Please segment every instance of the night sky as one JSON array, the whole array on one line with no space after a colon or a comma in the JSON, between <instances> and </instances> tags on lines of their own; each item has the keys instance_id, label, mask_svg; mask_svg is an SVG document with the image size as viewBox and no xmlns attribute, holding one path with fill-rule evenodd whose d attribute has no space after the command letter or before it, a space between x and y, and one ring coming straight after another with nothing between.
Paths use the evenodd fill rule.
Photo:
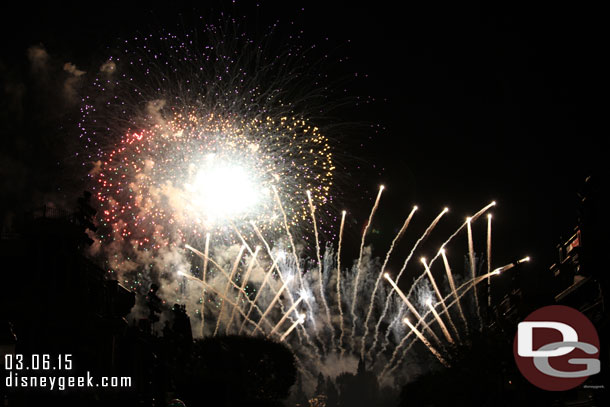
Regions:
<instances>
[{"instance_id":1,"label":"night sky","mask_svg":"<svg viewBox=\"0 0 610 407\"><path fill-rule=\"evenodd\" d=\"M105 49L118 37L181 24L187 28L200 16L217 16L221 10L247 16L249 23L263 27L277 19L303 27L305 41L321 44L325 50L337 47L351 59L329 74L340 76L358 73L358 80L346 81L351 93L371 96L376 102L362 110L344 109L345 120L379 124L385 130L378 132L364 130L353 136L345 135L337 145L338 153L358 158L346 164L363 167L344 182L361 185L346 195L349 203L360 202L359 208L348 208L362 224L380 183L387 186L374 228L382 232L370 239L382 249L386 246L414 203L422 207L420 229L446 205L451 208L448 224L452 227L492 200L499 202L494 212L494 256L503 264L529 254L535 259L528 269L534 276L545 275L556 258L555 246L562 236L568 237L577 220L576 194L587 175L598 166L603 150L600 144L603 129L594 125L602 109L591 100L599 86L597 74L602 48L596 48L595 10L554 3L544 6L497 4L406 2L398 9L395 2L372 2L367 6L313 4L276 6L273 2L262 1L260 6L216 2L140 8L122 3L85 4L59 7L52 3L36 7L23 2L3 11L1 69L3 90L2 135L2 185L7 198L2 210L19 205L40 206L41 194L27 191L52 191L51 182L64 183L70 176L48 159L48 144L37 142L41 129L64 134L55 125L71 126L66 120L51 121L48 116L56 114L57 106L50 108L27 79L29 68L26 52L31 45L43 44L51 57L87 70L105 59ZM15 101L14 84L25 83L26 117L16 118L10 108ZM52 147L61 153L61 137L52 142Z\"/></svg>"}]
</instances>

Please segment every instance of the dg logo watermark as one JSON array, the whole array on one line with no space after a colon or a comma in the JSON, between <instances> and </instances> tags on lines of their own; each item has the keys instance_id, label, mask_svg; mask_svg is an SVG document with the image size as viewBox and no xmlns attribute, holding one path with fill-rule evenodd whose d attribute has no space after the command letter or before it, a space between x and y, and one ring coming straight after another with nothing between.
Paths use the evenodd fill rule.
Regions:
<instances>
[{"instance_id":1,"label":"dg logo watermark","mask_svg":"<svg viewBox=\"0 0 610 407\"><path fill-rule=\"evenodd\" d=\"M599 339L595 328L588 318L578 311L570 307L554 305L541 308L530 314L523 322L519 323L517 333L515 337L513 349L517 366L526 379L536 386L545 390L558 391L568 390L579 386L590 376L600 372L599 349Z\"/></svg>"}]
</instances>

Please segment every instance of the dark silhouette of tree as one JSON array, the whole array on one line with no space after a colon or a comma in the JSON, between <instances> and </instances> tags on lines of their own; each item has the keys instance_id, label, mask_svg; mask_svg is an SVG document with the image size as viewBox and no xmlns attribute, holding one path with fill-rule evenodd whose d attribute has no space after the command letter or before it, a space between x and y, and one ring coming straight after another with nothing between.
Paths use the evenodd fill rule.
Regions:
<instances>
[{"instance_id":1,"label":"dark silhouette of tree","mask_svg":"<svg viewBox=\"0 0 610 407\"><path fill-rule=\"evenodd\" d=\"M91 198L92 194L88 191L84 191L81 197L77 198L77 209L75 213L75 218L77 222L83 229L82 233L80 235L80 241L88 246L93 245L93 240L87 235L86 231L87 229L92 232L96 232L97 228L94 224L94 215L98 212L92 207Z\"/></svg>"},{"instance_id":2,"label":"dark silhouette of tree","mask_svg":"<svg viewBox=\"0 0 610 407\"><path fill-rule=\"evenodd\" d=\"M320 374L319 372L317 380L317 384L315 392L315 396L316 395L326 394L326 383L324 377L321 372Z\"/></svg>"},{"instance_id":3,"label":"dark silhouette of tree","mask_svg":"<svg viewBox=\"0 0 610 407\"><path fill-rule=\"evenodd\" d=\"M366 372L365 363L363 359L359 359L357 370L357 375L361 375L365 373Z\"/></svg>"},{"instance_id":4,"label":"dark silhouette of tree","mask_svg":"<svg viewBox=\"0 0 610 407\"><path fill-rule=\"evenodd\" d=\"M333 381L330 377L327 377L326 384L326 388L327 402L326 407L338 407L339 405L339 395L336 387Z\"/></svg>"},{"instance_id":5,"label":"dark silhouette of tree","mask_svg":"<svg viewBox=\"0 0 610 407\"><path fill-rule=\"evenodd\" d=\"M191 359L177 380L176 393L188 406L204 406L204 405L245 407L250 406L281 406L283 401L289 394L290 389L296 380L296 369L293 355L284 345L259 338L232 336L208 338L194 342Z\"/></svg>"},{"instance_id":6,"label":"dark silhouette of tree","mask_svg":"<svg viewBox=\"0 0 610 407\"><path fill-rule=\"evenodd\" d=\"M339 388L339 398L341 406L358 407L365 407L376 406L379 394L379 387L376 376L372 372L366 371L364 360L360 360L356 374L344 373L338 376L336 381Z\"/></svg>"},{"instance_id":7,"label":"dark silhouette of tree","mask_svg":"<svg viewBox=\"0 0 610 407\"><path fill-rule=\"evenodd\" d=\"M157 294L159 287L157 284L153 283L150 287L149 291L146 297L146 305L149 310L149 314L148 319L150 322L151 326L160 320L160 317L156 314L160 314L162 311L162 300Z\"/></svg>"},{"instance_id":8,"label":"dark silhouette of tree","mask_svg":"<svg viewBox=\"0 0 610 407\"><path fill-rule=\"evenodd\" d=\"M299 376L293 396L294 402L296 407L308 407L309 405L308 399L307 396L304 391L303 391L301 378Z\"/></svg>"}]
</instances>

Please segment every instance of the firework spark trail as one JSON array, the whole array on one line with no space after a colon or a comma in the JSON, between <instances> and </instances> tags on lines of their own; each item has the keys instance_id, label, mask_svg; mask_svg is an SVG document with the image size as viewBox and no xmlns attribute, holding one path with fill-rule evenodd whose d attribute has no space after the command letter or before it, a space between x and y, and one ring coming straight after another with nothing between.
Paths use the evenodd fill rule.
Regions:
<instances>
[{"instance_id":1,"label":"firework spark trail","mask_svg":"<svg viewBox=\"0 0 610 407\"><path fill-rule=\"evenodd\" d=\"M383 377L388 374L393 372L400 364L413 344L413 342L406 348L398 360L398 352L402 349L413 332L412 331L405 334L398 346L396 346L388 362L382 372L380 376ZM467 293L472 286L473 281L469 280L461 285L456 289L456 292L464 288L465 288L463 292L456 296L455 300L447 305L448 309L456 303L459 303L459 299ZM423 329L429 329L429 325L425 321L431 312L430 310L424 314L422 319L416 324L416 328L421 324L423 325ZM391 370L390 368L396 360L398 361ZM497 270L494 272L498 273L501 272ZM448 295L445 299L449 297Z\"/></svg>"},{"instance_id":2,"label":"firework spark trail","mask_svg":"<svg viewBox=\"0 0 610 407\"><path fill-rule=\"evenodd\" d=\"M267 316L281 296L282 292L286 289L288 284L292 280L289 276L286 280L276 294L265 310L262 314L257 325L258 326L265 320ZM291 308L287 312L283 313L283 320L288 317L290 314L296 307L297 302L295 302Z\"/></svg>"},{"instance_id":3,"label":"firework spark trail","mask_svg":"<svg viewBox=\"0 0 610 407\"><path fill-rule=\"evenodd\" d=\"M446 367L450 367L449 365L442 356L430 343L423 335L423 334L414 327L406 317L404 321L408 326L415 334L427 347L430 351L440 362L442 364Z\"/></svg>"},{"instance_id":4,"label":"firework spark trail","mask_svg":"<svg viewBox=\"0 0 610 407\"><path fill-rule=\"evenodd\" d=\"M410 252L405 260L396 280L398 281L416 250L421 243L426 239L438 223L444 214L448 212L449 208L444 208L442 212L433 220L413 246ZM377 321L375 328L375 337L377 337L377 333L380 329L382 323L386 316L390 306L390 302L392 298L394 292L392 290L386 298L383 310L380 316ZM407 296L408 298L412 292L410 290ZM379 356L380 352L376 355Z\"/></svg>"},{"instance_id":5,"label":"firework spark trail","mask_svg":"<svg viewBox=\"0 0 610 407\"><path fill-rule=\"evenodd\" d=\"M243 294L246 300L250 306L256 308L261 314L262 311L248 296L247 292L240 285L236 284L233 280L234 274L245 249L245 244L243 244L240 253L237 257L234 266L234 270L232 270L232 275L230 275L215 261L212 258L208 257L208 261L216 267L224 276L227 280L227 284L230 284L242 294ZM197 255L202 258L204 258L204 254L191 246L185 243L185 248L190 250ZM221 298L226 298L226 296L224 297ZM218 326L218 320L217 323Z\"/></svg>"},{"instance_id":6,"label":"firework spark trail","mask_svg":"<svg viewBox=\"0 0 610 407\"><path fill-rule=\"evenodd\" d=\"M241 288L233 282L233 278L215 261L210 257L205 255L205 254L189 245L190 244L185 244L185 248L191 251L201 258L206 259L212 264L227 278L228 282L227 284L231 284L239 290ZM244 250L245 250L245 245L242 245L242 249L240 253L236 259L236 263L235 267L238 265ZM221 295L221 298L227 298ZM187 277L192 277L191 275ZM197 279L195 280L202 281ZM218 320L217 325L218 327ZM234 273L234 271L231 272ZM207 287L207 281L206 284Z\"/></svg>"},{"instance_id":7,"label":"firework spark trail","mask_svg":"<svg viewBox=\"0 0 610 407\"><path fill-rule=\"evenodd\" d=\"M205 244L203 264L202 277L202 281L206 281L206 274L208 262L209 247L210 233L206 233L206 237ZM202 316L201 321L201 336L204 337L205 313L205 289L206 288L202 287L202 291L201 316Z\"/></svg>"},{"instance_id":8,"label":"firework spark trail","mask_svg":"<svg viewBox=\"0 0 610 407\"><path fill-rule=\"evenodd\" d=\"M255 253L247 242L243 235L232 221L229 222L233 230L237 235L242 243L251 255Z\"/></svg>"},{"instance_id":9,"label":"firework spark trail","mask_svg":"<svg viewBox=\"0 0 610 407\"><path fill-rule=\"evenodd\" d=\"M258 330L263 336L266 333L259 327L257 323L246 317L246 316L242 309L236 304L232 302L226 297L218 290L214 287L206 282L194 277L183 273L178 274L187 278L188 280L197 282L203 285L211 291L212 291L217 295L224 301L225 301L235 309L251 324L255 326L255 330Z\"/></svg>"},{"instance_id":10,"label":"firework spark trail","mask_svg":"<svg viewBox=\"0 0 610 407\"><path fill-rule=\"evenodd\" d=\"M324 290L324 282L322 268L323 267L321 259L319 237L317 228L317 224L315 214L315 207L313 203L310 191L307 191L307 195L313 224L316 246L316 253L318 265L319 283L319 292L321 300L325 309L328 324L331 334L331 344L335 344L335 334L334 329L331 318L330 311L329 307L326 300Z\"/></svg>"},{"instance_id":11,"label":"firework spark trail","mask_svg":"<svg viewBox=\"0 0 610 407\"><path fill-rule=\"evenodd\" d=\"M393 372L402 362L408 351L414 343L413 341L403 352L400 358L397 360L397 356L399 351L405 344L411 333L410 331L403 338L400 343L395 349L393 354L380 376L383 377ZM450 309L453 305L458 304L460 299L474 286L488 277L487 275L483 275L474 280L468 280L453 291L458 292L463 289L465 290L458 295L457 294L453 301L447 304L447 308ZM529 257L526 257L518 261L496 269L490 273L493 275L497 275L512 268L518 264L529 261ZM430 312L427 312L422 318L427 318ZM390 367L396 359L397 361L391 370ZM441 315L446 311L442 310ZM448 295L445 300L450 296Z\"/></svg>"},{"instance_id":12,"label":"firework spark trail","mask_svg":"<svg viewBox=\"0 0 610 407\"><path fill-rule=\"evenodd\" d=\"M246 246L242 245L238 254L235 260L226 284L223 297L225 298L228 296L230 288L234 278L241 259L245 250ZM216 336L218 332L220 326L222 315L225 305L224 299L221 303L221 307L218 316L217 321L213 335Z\"/></svg>"},{"instance_id":13,"label":"firework spark trail","mask_svg":"<svg viewBox=\"0 0 610 407\"><path fill-rule=\"evenodd\" d=\"M409 310L413 313L419 322L425 325L425 327L430 335L437 343L442 345L442 343L436 334L427 326L419 313L396 284L390 277L387 273L384 276L398 294L403 301L407 306Z\"/></svg>"},{"instance_id":14,"label":"firework spark trail","mask_svg":"<svg viewBox=\"0 0 610 407\"><path fill-rule=\"evenodd\" d=\"M242 283L238 292L235 299L235 303L238 304L241 294L243 293L246 300L250 300L245 290L252 270L256 262L257 255L260 250L260 246L257 246L247 267L246 272L244 276L242 276ZM229 331L234 319L235 315L235 308L233 308L230 318L225 330L225 332L227 335ZM255 303L250 301L254 305L255 307Z\"/></svg>"},{"instance_id":15,"label":"firework spark trail","mask_svg":"<svg viewBox=\"0 0 610 407\"><path fill-rule=\"evenodd\" d=\"M229 279L229 274L219 264L210 257L207 257L208 261L216 267L222 274L225 278ZM205 259L205 254L202 253L198 250L194 248L190 245L185 243L184 247L188 249L203 259L204 257ZM239 290L240 288L236 283L231 280L231 285L237 289Z\"/></svg>"},{"instance_id":16,"label":"firework spark trail","mask_svg":"<svg viewBox=\"0 0 610 407\"><path fill-rule=\"evenodd\" d=\"M256 234L263 243L267 251L268 256L273 259L274 257L271 248L269 244L262 234L260 230L252 220L250 224L255 232ZM277 259L275 259L273 263L276 266L271 268L271 269L275 268L276 272L281 279L281 273L277 265Z\"/></svg>"},{"instance_id":17,"label":"firework spark trail","mask_svg":"<svg viewBox=\"0 0 610 407\"><path fill-rule=\"evenodd\" d=\"M393 291L391 291L386 299L383 310L380 317L378 319L375 328L375 333L374 338L377 339L382 323L385 319L390 307L390 301L393 295ZM386 332L385 341L382 347L384 350L389 342L389 332ZM376 342L371 347L369 351L369 355L372 355ZM378 352L377 356L378 355L382 352Z\"/></svg>"},{"instance_id":18,"label":"firework spark trail","mask_svg":"<svg viewBox=\"0 0 610 407\"><path fill-rule=\"evenodd\" d=\"M299 264L300 264L299 258L296 252L296 247L291 231L290 233L290 228L288 224L287 215L284 209L278 193L274 185L273 187L273 191L280 210L282 214L284 222L284 227L289 240L293 256L294 257L298 280L300 285L301 289L304 289L304 286L302 278Z\"/></svg>"},{"instance_id":19,"label":"firework spark trail","mask_svg":"<svg viewBox=\"0 0 610 407\"><path fill-rule=\"evenodd\" d=\"M473 239L472 232L471 219L469 216L467 219L467 233L468 239L469 259L471 274L473 281L473 285L476 275L476 269L474 251ZM481 316L480 309L480 305L478 297L478 292L477 287L473 287L473 291L475 302L475 306L479 323L479 331L482 331L483 327L483 322Z\"/></svg>"},{"instance_id":20,"label":"firework spark trail","mask_svg":"<svg viewBox=\"0 0 610 407\"><path fill-rule=\"evenodd\" d=\"M225 277L228 277L228 275L224 269L215 261L210 257L205 255L205 254L189 245L190 244L185 244L185 248L193 252L194 253L202 259L207 258L209 262L210 263L216 267Z\"/></svg>"},{"instance_id":21,"label":"firework spark trail","mask_svg":"<svg viewBox=\"0 0 610 407\"><path fill-rule=\"evenodd\" d=\"M357 316L355 312L356 302L358 289L358 285L361 273L361 263L363 254L365 239L368 230L372 222L373 217L378 207L381 196L384 189L384 185L381 185L374 204L367 222L363 231L362 236L360 247L358 260L356 270L356 277L354 282L354 286L351 304L352 325L351 334L351 342L353 348L354 337L356 328Z\"/></svg>"},{"instance_id":22,"label":"firework spark trail","mask_svg":"<svg viewBox=\"0 0 610 407\"><path fill-rule=\"evenodd\" d=\"M340 225L339 236L338 248L337 255L337 281L336 286L337 300L337 304L339 313L340 321L340 335L339 339L338 348L340 351L340 357L344 357L343 356L345 349L343 348L344 328L344 317L342 308L341 297L341 253L343 233L346 214L346 210L342 210L342 216Z\"/></svg>"},{"instance_id":23,"label":"firework spark trail","mask_svg":"<svg viewBox=\"0 0 610 407\"><path fill-rule=\"evenodd\" d=\"M390 336L393 331L393 327L397 325L400 321L402 313L403 312L398 312L387 327L383 342L379 354L383 354L386 350L390 343ZM373 347L372 346L367 355L368 358L371 358L373 349Z\"/></svg>"},{"instance_id":24,"label":"firework spark trail","mask_svg":"<svg viewBox=\"0 0 610 407\"><path fill-rule=\"evenodd\" d=\"M251 324L258 327L257 323L250 319L245 317L247 316L245 314L239 305L230 301L227 297L223 297L221 293L211 285L206 282L200 282L205 285L213 291L218 295L225 301L240 313L244 318L246 320ZM265 335L265 332L259 327L258 329L262 335ZM196 279L195 281L201 281Z\"/></svg>"},{"instance_id":25,"label":"firework spark trail","mask_svg":"<svg viewBox=\"0 0 610 407\"><path fill-rule=\"evenodd\" d=\"M487 242L487 271L488 275L487 284L487 289L488 299L487 303L488 307L491 307L491 280L490 276L491 270L491 246L492 240L491 242L492 219L492 215L488 213Z\"/></svg>"},{"instance_id":26,"label":"firework spark trail","mask_svg":"<svg viewBox=\"0 0 610 407\"><path fill-rule=\"evenodd\" d=\"M305 316L303 315L289 327L287 331L281 336L280 341L281 342L283 342L288 335L300 324L303 324L305 320Z\"/></svg>"},{"instance_id":27,"label":"firework spark trail","mask_svg":"<svg viewBox=\"0 0 610 407\"><path fill-rule=\"evenodd\" d=\"M445 252L444 248L440 250L443 260L446 272L452 292L455 298L458 298L458 296L452 272L447 258ZM457 304L459 313L464 323L465 328L466 332L466 336L468 336L468 325L463 309L459 300L458 299ZM459 334L458 339L459 341Z\"/></svg>"},{"instance_id":28,"label":"firework spark trail","mask_svg":"<svg viewBox=\"0 0 610 407\"><path fill-rule=\"evenodd\" d=\"M417 240L411 251L404 262L402 267L397 276L396 281L398 281L406 269L409 261L417 248L429 235L439 222L445 213L446 214L449 210L446 206L441 212L432 222L424 232L422 236ZM417 283L415 282L411 289ZM408 295L410 297L411 290Z\"/></svg>"},{"instance_id":29,"label":"firework spark trail","mask_svg":"<svg viewBox=\"0 0 610 407\"><path fill-rule=\"evenodd\" d=\"M360 352L361 358L364 358L365 348L365 342L369 332L369 322L373 312L375 296L379 287L380 282L392 252L396 243L402 236L406 230L415 212L418 208L415 205L406 219L401 228L393 240L387 253L376 280L372 294L371 293L370 303L365 320L364 327L365 331L361 343L361 350ZM378 340L377 330L375 331L375 338L371 349L374 348Z\"/></svg>"},{"instance_id":30,"label":"firework spark trail","mask_svg":"<svg viewBox=\"0 0 610 407\"><path fill-rule=\"evenodd\" d=\"M380 375L380 379L382 379L386 376L392 374L395 369L399 366L401 362L406 356L411 347L414 345L415 341L412 341L407 347L402 354L399 362L393 365L393 364L396 359L398 355L399 350L403 347L414 332L412 330L405 334L399 344L395 347L394 351L391 356L390 359L382 371Z\"/></svg>"},{"instance_id":31,"label":"firework spark trail","mask_svg":"<svg viewBox=\"0 0 610 407\"><path fill-rule=\"evenodd\" d=\"M254 230L256 234L265 246L269 257L273 259L274 257L271 249L269 244L262 234L260 230L253 221L250 223ZM277 257L273 260L276 265L275 269L281 283L285 285L285 281L283 275L277 265ZM313 347L311 340L306 330L303 330L303 333L307 342ZM292 305L294 302L294 298L291 291L287 290L289 300ZM281 314L286 314L284 304L281 302L279 302ZM301 332L297 329L297 334L299 342L302 343ZM291 323L295 321L289 316Z\"/></svg>"},{"instance_id":32,"label":"firework spark trail","mask_svg":"<svg viewBox=\"0 0 610 407\"><path fill-rule=\"evenodd\" d=\"M206 258L206 255L202 252L193 247L187 243L186 245L185 243L185 248L191 251L201 258L202 260ZM213 260L207 256L208 258L208 260L212 260L213 263ZM212 263L216 266L218 264Z\"/></svg>"},{"instance_id":33,"label":"firework spark trail","mask_svg":"<svg viewBox=\"0 0 610 407\"><path fill-rule=\"evenodd\" d=\"M294 311L295 311L297 307L302 300L304 300L304 297L300 297L289 309L275 325L266 337L271 338L273 334L277 332L277 331L285 321L290 314ZM295 323L303 317L299 316L299 318L293 324Z\"/></svg>"},{"instance_id":34,"label":"firework spark trail","mask_svg":"<svg viewBox=\"0 0 610 407\"><path fill-rule=\"evenodd\" d=\"M528 256L526 257L521 259L517 261L495 269L491 273L491 275L496 275L508 270L509 270L519 264L530 261L530 257ZM487 274L483 276L483 277L487 277Z\"/></svg>"},{"instance_id":35,"label":"firework spark trail","mask_svg":"<svg viewBox=\"0 0 610 407\"><path fill-rule=\"evenodd\" d=\"M406 333L400 342L395 348L389 360L383 370L380 376L382 378L393 372L402 362L410 348L414 345L415 341L412 341L404 350L400 358L398 358L398 353L406 344L408 340L414 332L412 329L410 332ZM455 300L447 306L449 308L458 301L459 304L459 299L468 292L471 281L468 281L456 289L460 290L465 287L467 288L458 296L457 294ZM429 325L425 323L425 320L431 312L430 310L424 314L423 319L416 324L416 327L423 323L424 329L428 329ZM394 364L397 359L398 361Z\"/></svg>"},{"instance_id":36,"label":"firework spark trail","mask_svg":"<svg viewBox=\"0 0 610 407\"><path fill-rule=\"evenodd\" d=\"M282 285L278 291L276 291L275 296L264 312L258 310L262 315L259 322L266 318L268 313L272 310L273 306L278 300L283 292L291 281L292 277L290 276L286 279L284 279L283 274L277 265L278 256L273 256L272 251L269 244L262 234L260 230L252 220L250 223L256 234L263 243L267 251L269 257L273 259L273 263L269 270L270 271L267 277L271 274L271 271L275 268L278 277ZM294 323L295 322L290 315L291 312L286 312L283 302L279 301L280 311L283 316L287 315L289 320ZM303 329L303 332L305 339L310 347L317 350L313 344L307 330ZM286 290L291 304L295 304L294 298L290 289ZM297 337L300 343L302 343L301 332L297 328ZM257 294L257 298L262 291L264 285L264 281ZM252 303L256 304L256 297ZM275 289L271 286L270 286L273 292ZM253 309L251 305L250 310Z\"/></svg>"},{"instance_id":37,"label":"firework spark trail","mask_svg":"<svg viewBox=\"0 0 610 407\"><path fill-rule=\"evenodd\" d=\"M454 332L458 335L458 331L450 314L447 310L446 306L444 302L443 297L439 289L435 279L432 274L430 269L426 262L425 258L421 257L421 261L425 268L425 272L428 276L428 277L431 282L436 295L438 300L443 308L447 313L448 320Z\"/></svg>"},{"instance_id":38,"label":"firework spark trail","mask_svg":"<svg viewBox=\"0 0 610 407\"><path fill-rule=\"evenodd\" d=\"M450 309L454 305L473 287L478 284L483 280L487 278L487 274L474 278L473 280L469 280L460 285L456 290L458 292L458 296L448 303L447 308ZM491 272L491 275L497 275L515 266L517 263L512 263L508 265L497 269ZM444 309L439 315L441 315L445 313ZM451 294L444 298L447 299ZM460 290L464 290L461 293Z\"/></svg>"},{"instance_id":39,"label":"firework spark trail","mask_svg":"<svg viewBox=\"0 0 610 407\"><path fill-rule=\"evenodd\" d=\"M438 254L431 260L429 266L430 268L439 255L443 255L444 260L446 260L446 256L444 256L444 248L464 227L469 222L464 222L446 241L442 244ZM481 209L471 217L472 221L476 220L477 218L491 207L496 205L495 200L489 204ZM423 272L418 277L413 283L406 297L410 297L412 293L416 286L427 273ZM468 331L467 324L461 305L459 305L459 308L466 327L467 333ZM449 268L448 274L451 282L453 279ZM395 349L393 357L398 351L400 346ZM456 296L456 300L459 304L459 298L462 298ZM404 351L401 361L407 353ZM446 267L448 267L448 263L446 263ZM447 307L450 308L451 304ZM381 320L384 315L382 315Z\"/></svg>"},{"instance_id":40,"label":"firework spark trail","mask_svg":"<svg viewBox=\"0 0 610 407\"><path fill-rule=\"evenodd\" d=\"M292 234L291 234L287 219L287 216L278 193L277 189L274 185L272 188L276 200L283 217L285 230L289 239L292 250L293 255L295 260L296 272L301 290L305 291L305 288L299 264L299 258L296 252L296 248ZM320 338L319 333L316 326L315 318L310 317L315 333L316 339L320 344L322 348L322 352L326 355L326 348L324 342ZM310 314L313 315L312 308L307 298L303 298Z\"/></svg>"},{"instance_id":41,"label":"firework spark trail","mask_svg":"<svg viewBox=\"0 0 610 407\"><path fill-rule=\"evenodd\" d=\"M433 305L431 300L427 300L429 301L426 301L426 306L427 305L434 316L442 331L445 336L445 337L449 343L454 344L454 341L449 332L446 326L442 320L440 316L436 311ZM449 315L448 311L446 314Z\"/></svg>"},{"instance_id":42,"label":"firework spark trail","mask_svg":"<svg viewBox=\"0 0 610 407\"><path fill-rule=\"evenodd\" d=\"M271 277L273 270L277 264L277 259L276 257L266 273L262 283L261 284L254 299L253 298L253 303L256 304L260 296L267 284L270 277ZM254 308L252 304L248 309L248 312L245 314L249 317L251 313ZM245 325L245 319L241 325L238 334L239 335L241 334Z\"/></svg>"},{"instance_id":43,"label":"firework spark trail","mask_svg":"<svg viewBox=\"0 0 610 407\"><path fill-rule=\"evenodd\" d=\"M489 204L481 209L470 218L473 223L477 218L491 207L496 205L495 200ZM440 248L443 249L462 229L466 226L468 222L466 221L442 244ZM417 284L418 284L425 275L425 272L420 274L416 280L413 283L406 297L410 297ZM428 266L431 267L440 254L440 249L438 254L433 257Z\"/></svg>"}]
</instances>

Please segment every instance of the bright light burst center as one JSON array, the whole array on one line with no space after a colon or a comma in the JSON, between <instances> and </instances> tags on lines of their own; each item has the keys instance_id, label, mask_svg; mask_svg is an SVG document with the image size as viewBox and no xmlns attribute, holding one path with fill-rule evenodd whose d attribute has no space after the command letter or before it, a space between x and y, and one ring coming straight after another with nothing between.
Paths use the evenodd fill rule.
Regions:
<instances>
[{"instance_id":1,"label":"bright light burst center","mask_svg":"<svg viewBox=\"0 0 610 407\"><path fill-rule=\"evenodd\" d=\"M202 167L197 171L192 183L185 185L185 189L191 194L190 201L195 211L209 221L217 221L227 220L252 213L262 201L263 195L260 183L254 176L254 172L239 164L216 160L214 156L210 154Z\"/></svg>"}]
</instances>

